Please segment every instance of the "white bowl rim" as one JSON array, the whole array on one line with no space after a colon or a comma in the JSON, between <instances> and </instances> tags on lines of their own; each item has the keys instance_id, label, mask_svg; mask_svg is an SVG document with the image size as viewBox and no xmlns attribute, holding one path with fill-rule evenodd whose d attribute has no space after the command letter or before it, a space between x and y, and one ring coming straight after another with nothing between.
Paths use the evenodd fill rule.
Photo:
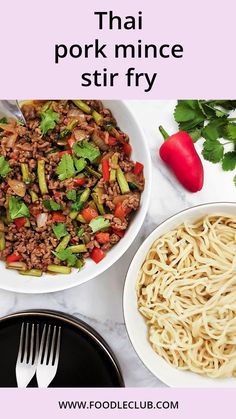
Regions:
<instances>
[{"instance_id":1,"label":"white bowl rim","mask_svg":"<svg viewBox=\"0 0 236 419\"><path fill-rule=\"evenodd\" d=\"M44 288L26 288L23 283L21 287L19 279L19 286L8 286L0 284L0 289L25 294L40 294L57 292L79 286L95 278L103 273L119 260L130 247L137 236L144 222L148 209L151 196L152 174L152 165L150 152L144 131L141 125L139 124L138 119L134 112L124 100L102 100L107 103L116 101L120 103L129 117L129 114L139 130L140 136L145 154L146 163L145 164L145 178L149 179L145 184L145 201L142 199L142 205L140 208L140 221L136 228L136 230L125 239L124 244L123 251L121 251L116 255L110 256L108 252L108 257L103 260L107 263L101 265L97 264L96 267L96 273L88 275L87 279L81 282L80 283L79 276L76 283L68 283L68 285L56 285L52 288L46 286L46 280ZM44 280L45 275L38 279ZM131 137L131 143L133 146L134 142Z\"/></svg>"},{"instance_id":2,"label":"white bowl rim","mask_svg":"<svg viewBox=\"0 0 236 419\"><path fill-rule=\"evenodd\" d=\"M216 201L212 202L198 204L179 211L170 216L157 225L151 233L147 236L133 257L128 268L123 289L123 299L122 304L124 320L127 334L133 348L142 363L153 375L163 383L170 387L181 388L187 388L186 385L176 385L176 380L167 379L164 373L156 374L151 362L143 357L140 350L137 347L127 314L127 291L129 279L132 269L143 250L148 243L148 249L152 243L159 237L157 233L160 227L181 215L195 209L200 209L209 208L217 206L227 206L236 208L236 202L230 201ZM222 388L236 388L236 378L222 379L211 379L205 376L202 376L198 374L187 371L181 371L171 366L164 360L163 360L171 370L180 373L187 373L202 378L206 382L202 385L192 385L187 387L198 388L209 388L213 387ZM146 250L142 258L144 259L146 255ZM154 355L162 359L158 354ZM216 384L214 385L208 384L210 382ZM147 342L151 349L151 346L147 340ZM137 314L140 315L137 308ZM143 261L139 266L141 267ZM230 385L228 383L230 379ZM224 385L220 384L224 383ZM136 294L135 299L136 301Z\"/></svg>"}]
</instances>

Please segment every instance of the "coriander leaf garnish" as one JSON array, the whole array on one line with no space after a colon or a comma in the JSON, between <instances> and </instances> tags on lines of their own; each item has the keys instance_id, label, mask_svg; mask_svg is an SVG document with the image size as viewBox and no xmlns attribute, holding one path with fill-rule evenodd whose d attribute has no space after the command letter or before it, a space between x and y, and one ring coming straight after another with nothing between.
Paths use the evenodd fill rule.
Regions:
<instances>
[{"instance_id":1,"label":"coriander leaf garnish","mask_svg":"<svg viewBox=\"0 0 236 419\"><path fill-rule=\"evenodd\" d=\"M77 259L75 255L71 252L71 250L67 248L68 249L61 250L57 252L53 251L52 253L60 260L62 261L66 261L67 262L69 266L74 266L76 262Z\"/></svg>"},{"instance_id":2,"label":"coriander leaf garnish","mask_svg":"<svg viewBox=\"0 0 236 419\"><path fill-rule=\"evenodd\" d=\"M75 202L77 197L76 192L76 190L69 190L66 194L67 199Z\"/></svg>"},{"instance_id":3,"label":"coriander leaf garnish","mask_svg":"<svg viewBox=\"0 0 236 419\"><path fill-rule=\"evenodd\" d=\"M92 164L100 155L100 152L98 148L97 147L92 145L87 141L83 141L79 144L74 144L73 149L74 152L77 156L82 157L89 160Z\"/></svg>"},{"instance_id":4,"label":"coriander leaf garnish","mask_svg":"<svg viewBox=\"0 0 236 419\"><path fill-rule=\"evenodd\" d=\"M72 157L68 154L64 154L61 159L61 160L56 169L56 173L57 173L60 180L63 180L71 178L75 175L76 172L75 171L74 165Z\"/></svg>"},{"instance_id":5,"label":"coriander leaf garnish","mask_svg":"<svg viewBox=\"0 0 236 419\"><path fill-rule=\"evenodd\" d=\"M236 124L231 123L226 126L226 131L227 137L229 140L236 141Z\"/></svg>"},{"instance_id":6,"label":"coriander leaf garnish","mask_svg":"<svg viewBox=\"0 0 236 419\"><path fill-rule=\"evenodd\" d=\"M46 199L42 201L44 202L43 203L44 207L50 211L50 210L55 211L61 210L62 208L60 204L59 204L55 201L51 199Z\"/></svg>"},{"instance_id":7,"label":"coriander leaf garnish","mask_svg":"<svg viewBox=\"0 0 236 419\"><path fill-rule=\"evenodd\" d=\"M216 119L208 123L202 130L202 136L207 140L211 140L213 141L223 137L224 133L224 129L227 122L228 121L224 118L218 118L220 119Z\"/></svg>"},{"instance_id":8,"label":"coriander leaf garnish","mask_svg":"<svg viewBox=\"0 0 236 419\"><path fill-rule=\"evenodd\" d=\"M205 159L213 163L217 163L218 162L222 159L224 152L224 148L222 144L217 140L216 141L206 140L203 145L203 149L202 154Z\"/></svg>"},{"instance_id":9,"label":"coriander leaf garnish","mask_svg":"<svg viewBox=\"0 0 236 419\"><path fill-rule=\"evenodd\" d=\"M66 229L66 225L63 223L59 223L55 224L52 224L52 229L57 239L59 240L63 237L67 235L68 235L68 233Z\"/></svg>"},{"instance_id":10,"label":"coriander leaf garnish","mask_svg":"<svg viewBox=\"0 0 236 419\"><path fill-rule=\"evenodd\" d=\"M4 177L6 176L10 173L11 169L9 164L6 160L4 156L1 156L0 159L0 176Z\"/></svg>"},{"instance_id":11,"label":"coriander leaf garnish","mask_svg":"<svg viewBox=\"0 0 236 419\"><path fill-rule=\"evenodd\" d=\"M224 154L222 161L222 169L225 171L231 171L235 169L236 165L236 152L234 151L230 152L228 152Z\"/></svg>"},{"instance_id":12,"label":"coriander leaf garnish","mask_svg":"<svg viewBox=\"0 0 236 419\"><path fill-rule=\"evenodd\" d=\"M25 204L20 198L12 196L10 196L9 203L9 213L11 220L12 220L23 217L30 217L30 213L28 208Z\"/></svg>"},{"instance_id":13,"label":"coriander leaf garnish","mask_svg":"<svg viewBox=\"0 0 236 419\"><path fill-rule=\"evenodd\" d=\"M43 136L44 135L51 129L54 129L56 125L59 121L59 113L54 112L52 109L48 109L41 113L41 122L39 126L39 127Z\"/></svg>"}]
</instances>

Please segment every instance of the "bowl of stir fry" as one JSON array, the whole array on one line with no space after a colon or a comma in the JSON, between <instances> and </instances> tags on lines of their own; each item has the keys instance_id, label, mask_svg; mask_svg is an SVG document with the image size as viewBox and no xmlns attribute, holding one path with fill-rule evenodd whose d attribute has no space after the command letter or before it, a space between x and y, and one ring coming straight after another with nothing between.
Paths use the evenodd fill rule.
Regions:
<instances>
[{"instance_id":1,"label":"bowl of stir fry","mask_svg":"<svg viewBox=\"0 0 236 419\"><path fill-rule=\"evenodd\" d=\"M120 258L129 247L139 231L146 214L150 193L150 173L151 167L149 154L143 133L132 114L123 102L117 101L102 102L97 100L50 100L46 101L27 101L20 103L26 122L26 126L21 125L18 121L5 117L0 120L0 254L2 266L6 268L0 279L0 288L22 292L35 293L56 291L81 284L103 272Z\"/></svg>"}]
</instances>

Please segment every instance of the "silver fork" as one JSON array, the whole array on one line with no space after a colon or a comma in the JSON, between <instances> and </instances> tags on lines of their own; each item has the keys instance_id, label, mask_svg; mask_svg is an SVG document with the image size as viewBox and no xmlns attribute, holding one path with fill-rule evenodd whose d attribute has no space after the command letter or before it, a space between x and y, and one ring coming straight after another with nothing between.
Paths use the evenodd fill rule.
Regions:
<instances>
[{"instance_id":1,"label":"silver fork","mask_svg":"<svg viewBox=\"0 0 236 419\"><path fill-rule=\"evenodd\" d=\"M25 325L24 322L21 327L20 341L17 360L16 365L16 374L17 386L21 388L26 388L35 374L37 366L39 346L39 325L36 326L36 334L35 331L35 326L33 323L30 328L29 322Z\"/></svg>"},{"instance_id":2,"label":"silver fork","mask_svg":"<svg viewBox=\"0 0 236 419\"><path fill-rule=\"evenodd\" d=\"M61 333L61 327L53 326L53 333L50 332L52 328L50 324L48 327L45 323L43 330L40 346L36 374L38 385L41 388L45 388L49 386L56 374L58 366L59 360L60 351Z\"/></svg>"}]
</instances>

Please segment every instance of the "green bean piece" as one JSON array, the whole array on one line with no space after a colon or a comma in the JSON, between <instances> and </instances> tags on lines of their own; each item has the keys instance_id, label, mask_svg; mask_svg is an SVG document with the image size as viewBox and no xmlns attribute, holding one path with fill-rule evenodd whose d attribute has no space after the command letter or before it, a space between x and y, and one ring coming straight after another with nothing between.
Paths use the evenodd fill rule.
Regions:
<instances>
[{"instance_id":1,"label":"green bean piece","mask_svg":"<svg viewBox=\"0 0 236 419\"><path fill-rule=\"evenodd\" d=\"M13 269L21 271L25 271L27 270L27 266L24 262L18 261L14 262L11 262L6 264L6 268L11 269Z\"/></svg>"},{"instance_id":2,"label":"green bean piece","mask_svg":"<svg viewBox=\"0 0 236 419\"><path fill-rule=\"evenodd\" d=\"M103 116L96 111L94 109L92 112L92 116L95 121L98 125L101 125L103 121Z\"/></svg>"},{"instance_id":3,"label":"green bean piece","mask_svg":"<svg viewBox=\"0 0 236 419\"><path fill-rule=\"evenodd\" d=\"M57 252L64 250L67 246L71 238L71 237L69 234L65 236L58 245L55 250Z\"/></svg>"},{"instance_id":4,"label":"green bean piece","mask_svg":"<svg viewBox=\"0 0 236 419\"><path fill-rule=\"evenodd\" d=\"M68 249L73 253L82 253L87 252L87 248L86 245L82 244L77 245L69 246Z\"/></svg>"},{"instance_id":5,"label":"green bean piece","mask_svg":"<svg viewBox=\"0 0 236 419\"><path fill-rule=\"evenodd\" d=\"M117 180L122 193L123 194L130 192L130 189L128 183L122 170L120 169L122 168L118 168L117 171Z\"/></svg>"},{"instance_id":6,"label":"green bean piece","mask_svg":"<svg viewBox=\"0 0 236 419\"><path fill-rule=\"evenodd\" d=\"M109 178L110 183L115 182L116 178L116 169L114 168L113 167L110 171L110 180ZM112 165L116 166L118 163L118 156L117 154L113 154L111 158L111 161Z\"/></svg>"},{"instance_id":7,"label":"green bean piece","mask_svg":"<svg viewBox=\"0 0 236 419\"><path fill-rule=\"evenodd\" d=\"M79 214L76 219L78 220L76 221L79 221L81 223L86 224L86 222L82 215L80 214Z\"/></svg>"},{"instance_id":8,"label":"green bean piece","mask_svg":"<svg viewBox=\"0 0 236 419\"><path fill-rule=\"evenodd\" d=\"M96 171L96 170L89 166L86 166L85 171L86 171L90 174L91 174L95 177L99 179L102 177L102 174Z\"/></svg>"},{"instance_id":9,"label":"green bean piece","mask_svg":"<svg viewBox=\"0 0 236 419\"><path fill-rule=\"evenodd\" d=\"M84 265L84 261L80 259L77 259L76 262L75 267L79 269L80 270Z\"/></svg>"},{"instance_id":10,"label":"green bean piece","mask_svg":"<svg viewBox=\"0 0 236 419\"><path fill-rule=\"evenodd\" d=\"M38 161L37 170L39 186L40 190L42 194L47 194L48 192L48 191L45 174L45 162L44 160L40 160Z\"/></svg>"},{"instance_id":11,"label":"green bean piece","mask_svg":"<svg viewBox=\"0 0 236 419\"><path fill-rule=\"evenodd\" d=\"M31 190L29 192L31 197L32 203L37 202L39 198L38 197L37 193Z\"/></svg>"},{"instance_id":12,"label":"green bean piece","mask_svg":"<svg viewBox=\"0 0 236 419\"><path fill-rule=\"evenodd\" d=\"M97 193L92 193L92 197L94 202L95 203L98 210L101 215L104 215L105 214L105 210L103 204L99 203L99 201Z\"/></svg>"},{"instance_id":13,"label":"green bean piece","mask_svg":"<svg viewBox=\"0 0 236 419\"><path fill-rule=\"evenodd\" d=\"M22 179L25 184L29 184L31 181L30 173L29 171L29 167L27 163L21 163L21 169L22 175Z\"/></svg>"},{"instance_id":14,"label":"green bean piece","mask_svg":"<svg viewBox=\"0 0 236 419\"><path fill-rule=\"evenodd\" d=\"M64 266L51 264L49 265L48 265L47 269L50 273L51 272L66 274L70 274L71 272L71 268L67 266Z\"/></svg>"},{"instance_id":15,"label":"green bean piece","mask_svg":"<svg viewBox=\"0 0 236 419\"><path fill-rule=\"evenodd\" d=\"M41 277L43 273L43 271L35 269L30 269L32 270L22 271L18 272L22 275L30 276Z\"/></svg>"},{"instance_id":16,"label":"green bean piece","mask_svg":"<svg viewBox=\"0 0 236 419\"><path fill-rule=\"evenodd\" d=\"M85 203L88 199L90 195L90 188L86 188L80 196L80 201L81 203Z\"/></svg>"},{"instance_id":17,"label":"green bean piece","mask_svg":"<svg viewBox=\"0 0 236 419\"><path fill-rule=\"evenodd\" d=\"M97 207L94 201L92 200L88 202L88 205L89 207L95 209L93 210L97 210Z\"/></svg>"},{"instance_id":18,"label":"green bean piece","mask_svg":"<svg viewBox=\"0 0 236 419\"><path fill-rule=\"evenodd\" d=\"M5 235L4 231L1 231L0 234L0 251L6 250L5 249Z\"/></svg>"},{"instance_id":19,"label":"green bean piece","mask_svg":"<svg viewBox=\"0 0 236 419\"><path fill-rule=\"evenodd\" d=\"M73 220L76 219L76 218L78 214L78 212L76 211L72 211L69 213L69 217Z\"/></svg>"},{"instance_id":20,"label":"green bean piece","mask_svg":"<svg viewBox=\"0 0 236 419\"><path fill-rule=\"evenodd\" d=\"M80 109L84 112L88 114L91 114L92 110L84 101L80 100L73 100L73 103Z\"/></svg>"},{"instance_id":21,"label":"green bean piece","mask_svg":"<svg viewBox=\"0 0 236 419\"><path fill-rule=\"evenodd\" d=\"M77 236L80 237L82 236L84 232L84 228L81 227L81 229L80 227L77 233Z\"/></svg>"},{"instance_id":22,"label":"green bean piece","mask_svg":"<svg viewBox=\"0 0 236 419\"><path fill-rule=\"evenodd\" d=\"M78 123L78 120L77 119L73 119L68 123L67 128L69 131L72 131Z\"/></svg>"}]
</instances>

